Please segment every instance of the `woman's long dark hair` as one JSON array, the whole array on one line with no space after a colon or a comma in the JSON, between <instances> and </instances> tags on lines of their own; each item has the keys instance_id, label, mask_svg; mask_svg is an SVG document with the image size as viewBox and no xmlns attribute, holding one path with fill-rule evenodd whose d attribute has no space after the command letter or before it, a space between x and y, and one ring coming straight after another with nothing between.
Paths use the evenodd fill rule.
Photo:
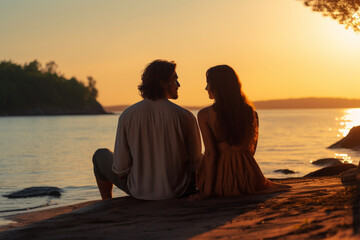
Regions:
<instances>
[{"instance_id":1,"label":"woman's long dark hair","mask_svg":"<svg viewBox=\"0 0 360 240\"><path fill-rule=\"evenodd\" d=\"M238 146L242 145L246 145L250 147L253 147L257 140L258 128L256 114L253 107L242 91L239 79L235 71L229 65L219 65L209 69L206 74L207 78L208 86L215 96L215 102L213 106L217 116L218 127L221 140L226 142L230 145Z\"/></svg>"}]
</instances>

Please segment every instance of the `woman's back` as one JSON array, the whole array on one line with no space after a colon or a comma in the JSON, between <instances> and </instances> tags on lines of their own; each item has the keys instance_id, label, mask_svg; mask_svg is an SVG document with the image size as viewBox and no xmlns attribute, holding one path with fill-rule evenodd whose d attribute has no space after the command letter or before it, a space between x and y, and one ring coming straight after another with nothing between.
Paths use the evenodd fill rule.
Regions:
<instances>
[{"instance_id":1,"label":"woman's back","mask_svg":"<svg viewBox=\"0 0 360 240\"><path fill-rule=\"evenodd\" d=\"M240 149L243 151L249 151L253 156L255 153L255 151L258 138L258 137L257 133L254 138L249 139L249 138L245 139L242 143L235 146L229 144L223 136L221 135L220 130L217 114L214 109L213 105L202 109L202 110L207 112L209 119L209 124L213 134L215 140L217 144L219 144L223 146L227 145L230 147L232 146L235 150L235 148ZM258 123L257 114L255 111L256 121L256 134L257 132L257 125Z\"/></svg>"},{"instance_id":2,"label":"woman's back","mask_svg":"<svg viewBox=\"0 0 360 240\"><path fill-rule=\"evenodd\" d=\"M254 152L252 152L254 146L248 143L254 144L250 141L244 141L244 144L237 146L231 145L222 139L219 133L219 126L217 120L217 115L212 106L210 106L201 110L203 115L208 114L208 124L212 134L208 134L209 136L213 135L213 148L216 153L215 166L215 178L213 194L217 196L229 196L240 195L258 192L265 189L269 186L269 181L265 178L255 160L253 157ZM197 176L198 189L201 190L205 186L207 177L204 171L205 167L201 167ZM208 163L207 154L205 153L202 163L203 165ZM201 112L199 116L201 119ZM209 149L205 149L207 152Z\"/></svg>"}]
</instances>

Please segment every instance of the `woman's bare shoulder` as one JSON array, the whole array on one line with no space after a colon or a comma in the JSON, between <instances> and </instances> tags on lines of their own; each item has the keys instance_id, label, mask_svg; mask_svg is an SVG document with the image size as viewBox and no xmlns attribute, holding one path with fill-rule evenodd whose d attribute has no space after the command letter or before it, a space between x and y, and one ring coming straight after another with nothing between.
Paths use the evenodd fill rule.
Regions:
<instances>
[{"instance_id":1,"label":"woman's bare shoulder","mask_svg":"<svg viewBox=\"0 0 360 240\"><path fill-rule=\"evenodd\" d=\"M200 110L197 115L198 117L199 118L204 119L208 119L210 114L211 114L211 111L213 111L213 107L211 106L207 106L209 107L206 107Z\"/></svg>"}]
</instances>

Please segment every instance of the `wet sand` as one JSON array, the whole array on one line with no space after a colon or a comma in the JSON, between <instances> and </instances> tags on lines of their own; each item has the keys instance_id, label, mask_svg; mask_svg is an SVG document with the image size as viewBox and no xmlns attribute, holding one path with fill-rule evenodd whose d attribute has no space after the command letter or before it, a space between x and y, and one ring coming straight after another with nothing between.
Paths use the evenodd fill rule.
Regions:
<instances>
[{"instance_id":1,"label":"wet sand","mask_svg":"<svg viewBox=\"0 0 360 240\"><path fill-rule=\"evenodd\" d=\"M322 177L318 178L299 178L280 180L276 182L292 185L292 189L286 192L263 195L210 199L197 202L190 202L185 199L180 199L157 201L147 201L137 200L129 197L119 198L103 201L95 201L12 216L8 219L16 222L0 228L0 239L147 239L324 239L360 239L360 235L354 234L354 229L360 231L360 216L359 212L360 192L357 186L345 188L337 177Z\"/></svg>"}]
</instances>

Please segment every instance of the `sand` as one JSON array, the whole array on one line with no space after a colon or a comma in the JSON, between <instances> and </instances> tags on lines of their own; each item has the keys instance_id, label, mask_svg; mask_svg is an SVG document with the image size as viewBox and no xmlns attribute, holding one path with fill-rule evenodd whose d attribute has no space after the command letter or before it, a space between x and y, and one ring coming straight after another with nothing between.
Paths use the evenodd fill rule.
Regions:
<instances>
[{"instance_id":1,"label":"sand","mask_svg":"<svg viewBox=\"0 0 360 240\"><path fill-rule=\"evenodd\" d=\"M345 188L337 177L322 177L318 178L297 178L276 181L293 186L290 191L266 195L259 195L225 198L217 198L194 202L190 202L185 199L178 199L158 201L147 201L137 200L130 197L117 198L104 201L95 201L64 207L45 210L12 216L9 220L17 222L0 228L0 239L136 239L324 239L360 239L356 232L360 230L360 191L358 186L349 187Z\"/></svg>"}]
</instances>

